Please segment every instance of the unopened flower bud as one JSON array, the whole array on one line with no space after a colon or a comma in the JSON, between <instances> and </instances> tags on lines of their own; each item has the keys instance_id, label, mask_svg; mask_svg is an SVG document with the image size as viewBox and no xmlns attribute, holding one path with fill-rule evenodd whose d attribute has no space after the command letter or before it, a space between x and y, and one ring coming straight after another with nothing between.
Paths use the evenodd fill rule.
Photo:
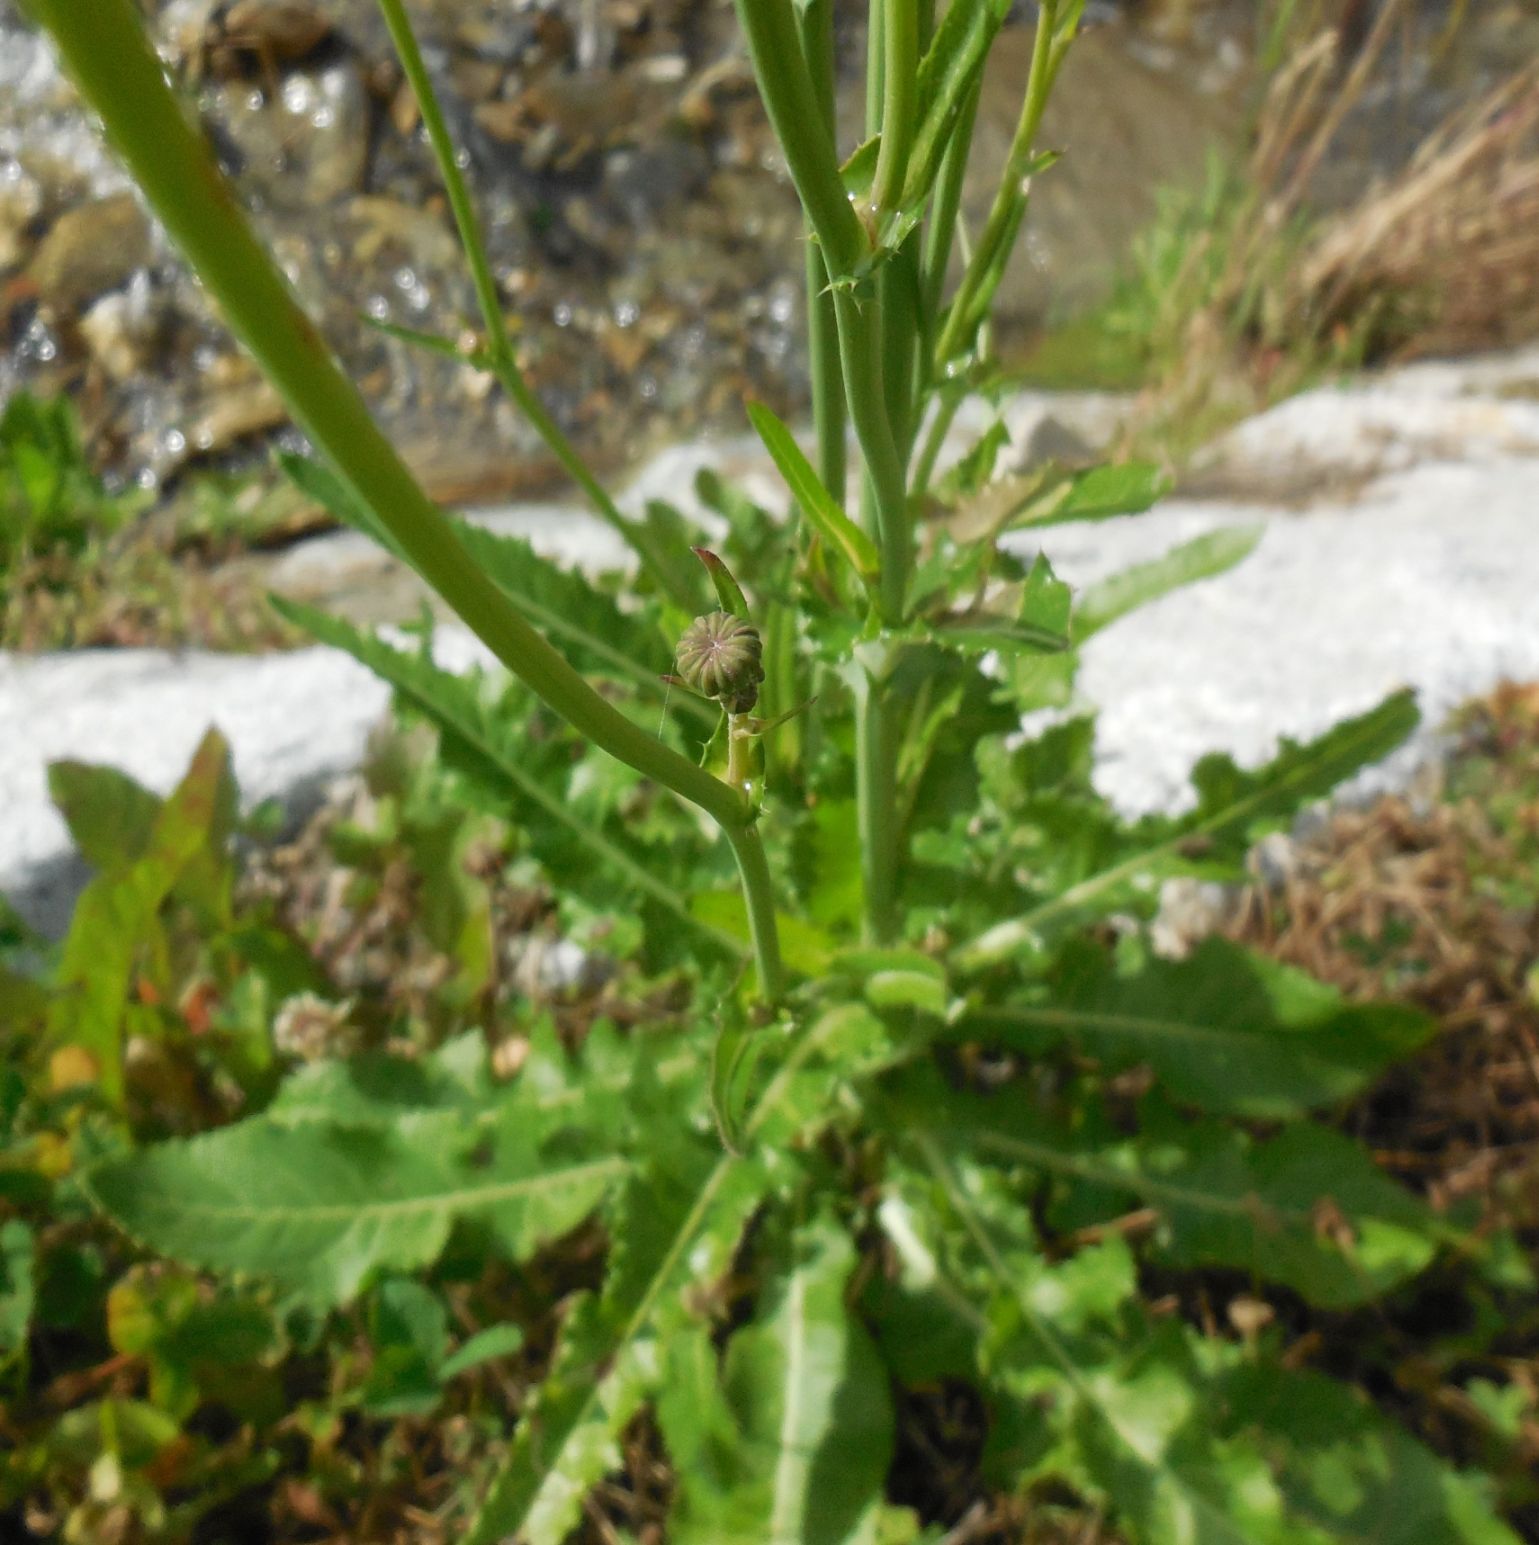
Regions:
<instances>
[{"instance_id":1,"label":"unopened flower bud","mask_svg":"<svg viewBox=\"0 0 1539 1545\"><path fill-rule=\"evenodd\" d=\"M721 610L694 619L679 642L676 657L680 676L689 685L706 696L718 700L730 714L749 713L757 702L759 685L763 682L762 641L757 629L746 620Z\"/></svg>"}]
</instances>

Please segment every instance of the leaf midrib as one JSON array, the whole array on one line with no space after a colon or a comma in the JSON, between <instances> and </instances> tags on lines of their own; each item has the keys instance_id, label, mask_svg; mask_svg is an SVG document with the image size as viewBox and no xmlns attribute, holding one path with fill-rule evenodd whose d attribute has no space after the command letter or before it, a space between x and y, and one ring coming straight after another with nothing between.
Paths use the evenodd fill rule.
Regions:
<instances>
[{"instance_id":1,"label":"leaf midrib","mask_svg":"<svg viewBox=\"0 0 1539 1545\"><path fill-rule=\"evenodd\" d=\"M378 1220L468 1208L528 1194L563 1188L594 1178L623 1172L631 1167L629 1160L613 1157L559 1170L384 1202L342 1203L318 1203L301 1206L272 1206L179 1202L151 1197L140 1203L143 1216L198 1220L283 1224Z\"/></svg>"}]
</instances>

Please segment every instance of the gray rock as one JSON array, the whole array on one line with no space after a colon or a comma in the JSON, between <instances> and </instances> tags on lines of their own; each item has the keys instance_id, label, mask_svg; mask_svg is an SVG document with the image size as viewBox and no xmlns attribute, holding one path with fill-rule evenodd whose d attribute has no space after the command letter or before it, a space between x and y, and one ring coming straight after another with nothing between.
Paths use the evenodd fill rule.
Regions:
<instances>
[{"instance_id":1,"label":"gray rock","mask_svg":"<svg viewBox=\"0 0 1539 1545\"><path fill-rule=\"evenodd\" d=\"M245 80L221 82L205 99L216 129L238 153L247 184L277 206L317 208L361 187L370 149L369 100L355 64L345 60L318 70L295 69L286 74L274 95Z\"/></svg>"},{"instance_id":2,"label":"gray rock","mask_svg":"<svg viewBox=\"0 0 1539 1545\"><path fill-rule=\"evenodd\" d=\"M45 302L63 315L78 311L94 298L123 284L135 270L149 261L152 253L151 225L135 194L119 193L86 203L63 213L44 236L26 272Z\"/></svg>"}]
</instances>

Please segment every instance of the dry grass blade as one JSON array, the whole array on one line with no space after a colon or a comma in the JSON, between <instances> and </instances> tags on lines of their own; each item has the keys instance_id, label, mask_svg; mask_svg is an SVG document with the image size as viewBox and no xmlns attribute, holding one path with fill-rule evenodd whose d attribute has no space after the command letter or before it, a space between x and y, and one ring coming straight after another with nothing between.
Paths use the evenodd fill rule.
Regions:
<instances>
[{"instance_id":1,"label":"dry grass blade","mask_svg":"<svg viewBox=\"0 0 1539 1545\"><path fill-rule=\"evenodd\" d=\"M1390 306L1402 326L1414 316L1414 337L1399 351L1429 354L1499 346L1533 334L1539 326L1539 67L1530 67L1447 124L1425 144L1405 170L1357 206L1326 224L1298 270L1298 305L1324 328L1371 305Z\"/></svg>"}]
</instances>

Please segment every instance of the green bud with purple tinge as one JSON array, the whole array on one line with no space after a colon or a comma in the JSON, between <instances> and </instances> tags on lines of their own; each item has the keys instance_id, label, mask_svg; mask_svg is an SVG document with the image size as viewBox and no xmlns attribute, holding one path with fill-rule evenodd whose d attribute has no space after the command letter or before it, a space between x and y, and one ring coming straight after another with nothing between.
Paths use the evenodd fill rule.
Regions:
<instances>
[{"instance_id":1,"label":"green bud with purple tinge","mask_svg":"<svg viewBox=\"0 0 1539 1545\"><path fill-rule=\"evenodd\" d=\"M688 686L717 701L731 714L749 713L757 703L759 685L763 682L762 641L758 630L747 620L722 610L695 619L681 638L675 655L680 676Z\"/></svg>"}]
</instances>

